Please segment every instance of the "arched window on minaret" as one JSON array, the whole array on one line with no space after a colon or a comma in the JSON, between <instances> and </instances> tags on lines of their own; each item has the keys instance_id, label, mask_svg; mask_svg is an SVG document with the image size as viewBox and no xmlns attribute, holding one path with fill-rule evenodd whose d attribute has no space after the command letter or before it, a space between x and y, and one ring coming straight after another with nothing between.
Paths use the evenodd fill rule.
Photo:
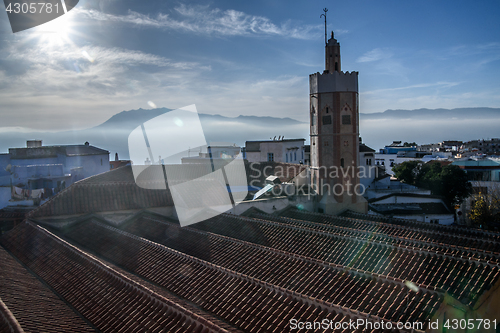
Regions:
<instances>
[{"instance_id":1,"label":"arched window on minaret","mask_svg":"<svg viewBox=\"0 0 500 333\"><path fill-rule=\"evenodd\" d=\"M311 115L311 126L314 126L316 121L315 109L313 105Z\"/></svg>"},{"instance_id":2,"label":"arched window on minaret","mask_svg":"<svg viewBox=\"0 0 500 333\"><path fill-rule=\"evenodd\" d=\"M335 62L335 71L338 71L338 62Z\"/></svg>"}]
</instances>

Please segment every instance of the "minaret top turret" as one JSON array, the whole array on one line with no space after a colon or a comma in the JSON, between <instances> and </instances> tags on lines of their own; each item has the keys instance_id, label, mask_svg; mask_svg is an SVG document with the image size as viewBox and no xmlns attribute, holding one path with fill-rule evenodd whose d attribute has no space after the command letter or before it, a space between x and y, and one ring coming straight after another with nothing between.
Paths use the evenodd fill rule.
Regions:
<instances>
[{"instance_id":1,"label":"minaret top turret","mask_svg":"<svg viewBox=\"0 0 500 333\"><path fill-rule=\"evenodd\" d=\"M329 73L337 72L341 73L340 47L340 45L334 37L333 30L331 33L331 37L328 41L325 48L325 70Z\"/></svg>"}]
</instances>

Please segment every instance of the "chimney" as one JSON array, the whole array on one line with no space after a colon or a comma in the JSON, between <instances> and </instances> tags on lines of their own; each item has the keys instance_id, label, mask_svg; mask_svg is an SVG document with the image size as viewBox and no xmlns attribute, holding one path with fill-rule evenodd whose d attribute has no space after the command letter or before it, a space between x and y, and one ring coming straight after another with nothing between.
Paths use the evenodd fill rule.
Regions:
<instances>
[{"instance_id":1,"label":"chimney","mask_svg":"<svg viewBox=\"0 0 500 333\"><path fill-rule=\"evenodd\" d=\"M42 140L27 140L27 148L31 148L40 147L42 146Z\"/></svg>"},{"instance_id":2,"label":"chimney","mask_svg":"<svg viewBox=\"0 0 500 333\"><path fill-rule=\"evenodd\" d=\"M115 153L115 161L119 161L118 154L119 153Z\"/></svg>"}]
</instances>

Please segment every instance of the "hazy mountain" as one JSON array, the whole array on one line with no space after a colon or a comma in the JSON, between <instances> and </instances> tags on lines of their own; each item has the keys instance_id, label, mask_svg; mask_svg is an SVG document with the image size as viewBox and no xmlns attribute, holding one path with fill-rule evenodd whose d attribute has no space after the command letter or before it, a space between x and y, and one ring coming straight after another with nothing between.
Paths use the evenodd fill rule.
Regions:
<instances>
[{"instance_id":1,"label":"hazy mountain","mask_svg":"<svg viewBox=\"0 0 500 333\"><path fill-rule=\"evenodd\" d=\"M26 140L35 139L42 139L44 145L72 144L82 144L87 141L92 145L111 151L110 159L114 159L114 153L118 151L120 159L128 159L128 137L131 131L141 124L171 110L166 108L159 108L151 110L140 109L120 112L101 124L93 128L75 131L66 131L53 133L47 132L0 131L0 152L7 152L9 147L26 147ZM203 128L207 143L214 142L224 142L241 146L248 140L265 140L276 136L284 136L288 138L294 138L301 137L308 140L308 124L289 118L263 117L250 116L226 117L218 115L199 114L201 124Z\"/></svg>"},{"instance_id":2,"label":"hazy mountain","mask_svg":"<svg viewBox=\"0 0 500 333\"><path fill-rule=\"evenodd\" d=\"M439 109L397 110L389 110L380 113L360 114L360 133L365 143L375 149L379 149L395 140L400 141L415 142L419 144L440 142L446 140L454 140L467 141L479 139L500 138L500 108L477 108Z\"/></svg>"},{"instance_id":3,"label":"hazy mountain","mask_svg":"<svg viewBox=\"0 0 500 333\"><path fill-rule=\"evenodd\" d=\"M360 114L360 133L364 143L376 150L395 140L414 142L421 144L447 140L460 140L465 141L484 138L500 137L500 108L461 108L452 110L446 109L390 110L380 113ZM10 147L24 147L28 139L42 139L44 145L70 144L81 144L88 140L92 145L111 151L110 159L114 159L114 153L118 151L120 159L128 159L128 134L142 123L171 110L164 108L150 110L140 109L120 112L98 126L86 130L55 132L26 132L21 129L16 131L0 129L0 153L7 152ZM225 142L242 146L248 140L264 140L280 136L287 138L303 138L309 141L309 124L289 118L248 116L228 117L217 115L199 114L207 142Z\"/></svg>"},{"instance_id":4,"label":"hazy mountain","mask_svg":"<svg viewBox=\"0 0 500 333\"><path fill-rule=\"evenodd\" d=\"M402 110L387 110L383 112L375 113L361 113L359 116L365 120L378 119L418 119L427 118L428 120L447 119L500 119L500 108L495 108L479 107L477 108L467 108L445 109L428 109Z\"/></svg>"}]
</instances>

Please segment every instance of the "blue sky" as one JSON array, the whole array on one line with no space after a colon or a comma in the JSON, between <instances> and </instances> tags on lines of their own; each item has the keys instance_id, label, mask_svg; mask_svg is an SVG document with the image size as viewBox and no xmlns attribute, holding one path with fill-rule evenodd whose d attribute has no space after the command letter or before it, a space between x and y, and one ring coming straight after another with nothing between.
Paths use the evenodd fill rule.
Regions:
<instances>
[{"instance_id":1,"label":"blue sky","mask_svg":"<svg viewBox=\"0 0 500 333\"><path fill-rule=\"evenodd\" d=\"M77 7L66 15L39 27L13 34L4 11L0 12L0 102L1 128L19 127L41 130L77 129L95 126L122 110L157 107L177 108L195 103L199 112L229 116L247 115L288 117L307 122L308 98L308 74L324 70L324 27L320 15L324 7L328 8L328 31L333 30L341 46L343 71L359 71L361 113L380 112L389 109L445 108L468 107L500 107L500 23L500 2L496 0L486 1L307 1L179 1L81 0Z\"/></svg>"}]
</instances>

